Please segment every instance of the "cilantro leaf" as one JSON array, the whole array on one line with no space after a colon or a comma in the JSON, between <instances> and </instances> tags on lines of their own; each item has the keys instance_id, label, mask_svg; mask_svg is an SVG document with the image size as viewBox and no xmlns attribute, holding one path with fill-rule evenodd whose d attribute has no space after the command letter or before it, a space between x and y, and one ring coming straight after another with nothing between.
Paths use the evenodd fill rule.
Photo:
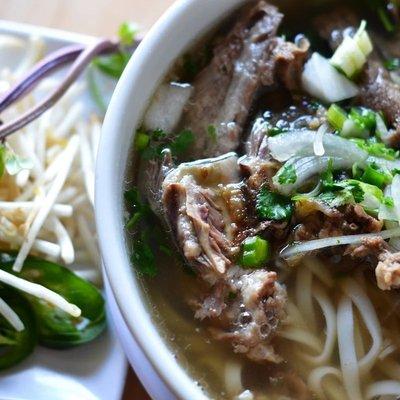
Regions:
<instances>
[{"instance_id":1,"label":"cilantro leaf","mask_svg":"<svg viewBox=\"0 0 400 400\"><path fill-rule=\"evenodd\" d=\"M131 55L129 53L122 51L118 51L118 52L111 54L103 56L96 57L93 61L93 65L99 69L103 73L114 78L119 79L129 60Z\"/></svg>"},{"instance_id":2,"label":"cilantro leaf","mask_svg":"<svg viewBox=\"0 0 400 400\"><path fill-rule=\"evenodd\" d=\"M361 139L349 139L356 144L362 149L367 152L371 155L383 158L392 161L399 158L400 152L388 147L383 143L377 142L376 138L372 138L367 140Z\"/></svg>"},{"instance_id":3,"label":"cilantro leaf","mask_svg":"<svg viewBox=\"0 0 400 400\"><path fill-rule=\"evenodd\" d=\"M258 215L261 219L276 220L274 221L289 220L293 213L293 203L287 198L283 196L270 191L265 187L260 190L257 196L256 203L256 210Z\"/></svg>"},{"instance_id":4,"label":"cilantro leaf","mask_svg":"<svg viewBox=\"0 0 400 400\"><path fill-rule=\"evenodd\" d=\"M135 39L138 29L136 25L132 23L125 22L120 25L118 32L118 35L122 46L128 46L132 45Z\"/></svg>"},{"instance_id":5,"label":"cilantro leaf","mask_svg":"<svg viewBox=\"0 0 400 400\"><path fill-rule=\"evenodd\" d=\"M295 168L293 164L285 164L280 170L277 177L280 184L292 184L296 182L297 178L297 176Z\"/></svg>"},{"instance_id":6,"label":"cilantro leaf","mask_svg":"<svg viewBox=\"0 0 400 400\"><path fill-rule=\"evenodd\" d=\"M189 130L184 130L178 134L176 138L172 141L169 147L171 151L174 156L178 156L185 153L189 148L195 141L195 138L193 132Z\"/></svg>"},{"instance_id":7,"label":"cilantro leaf","mask_svg":"<svg viewBox=\"0 0 400 400\"><path fill-rule=\"evenodd\" d=\"M154 255L147 236L144 232L139 239L134 240L131 258L131 261L136 268L141 273L150 277L154 277L157 273L157 269Z\"/></svg>"}]
</instances>

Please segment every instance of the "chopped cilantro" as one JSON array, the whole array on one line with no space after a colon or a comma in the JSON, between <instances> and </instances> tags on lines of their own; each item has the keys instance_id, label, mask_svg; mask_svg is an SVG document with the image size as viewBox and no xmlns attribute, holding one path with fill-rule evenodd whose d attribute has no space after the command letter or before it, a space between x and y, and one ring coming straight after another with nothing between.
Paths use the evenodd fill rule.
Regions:
<instances>
[{"instance_id":1,"label":"chopped cilantro","mask_svg":"<svg viewBox=\"0 0 400 400\"><path fill-rule=\"evenodd\" d=\"M183 131L179 133L175 139L170 143L169 147L171 151L174 156L178 156L181 155L186 152L193 143L194 143L195 139L193 132L189 130L183 130Z\"/></svg>"},{"instance_id":2,"label":"chopped cilantro","mask_svg":"<svg viewBox=\"0 0 400 400\"><path fill-rule=\"evenodd\" d=\"M142 201L137 187L132 187L124 193L125 201L130 214L126 224L126 229L132 231L134 227L134 238L132 244L132 250L131 261L140 273L151 277L155 276L157 272L155 251L158 249L169 257L173 256L170 245L168 244L164 233L158 225L155 217L148 204Z\"/></svg>"},{"instance_id":3,"label":"chopped cilantro","mask_svg":"<svg viewBox=\"0 0 400 400\"><path fill-rule=\"evenodd\" d=\"M296 182L297 178L297 176L295 168L293 164L285 164L280 170L277 177L280 184L292 184Z\"/></svg>"},{"instance_id":4,"label":"chopped cilantro","mask_svg":"<svg viewBox=\"0 0 400 400\"><path fill-rule=\"evenodd\" d=\"M332 188L333 184L334 184L333 169L333 158L329 159L328 164L326 171L321 174L321 180L322 188L326 190Z\"/></svg>"},{"instance_id":5,"label":"chopped cilantro","mask_svg":"<svg viewBox=\"0 0 400 400\"><path fill-rule=\"evenodd\" d=\"M140 153L142 158L148 160L160 158L164 149L169 148L173 156L178 157L185 153L195 141L195 135L189 130L183 130L175 136L160 129L144 133L143 131L139 129L137 135L140 133L148 136L148 142Z\"/></svg>"},{"instance_id":6,"label":"chopped cilantro","mask_svg":"<svg viewBox=\"0 0 400 400\"><path fill-rule=\"evenodd\" d=\"M385 62L385 66L389 71L393 71L398 70L400 69L400 58L393 58L391 59L390 59Z\"/></svg>"},{"instance_id":7,"label":"chopped cilantro","mask_svg":"<svg viewBox=\"0 0 400 400\"><path fill-rule=\"evenodd\" d=\"M103 56L99 56L93 60L93 65L99 69L103 73L114 78L119 79L129 60L131 55L125 52L120 51L115 53Z\"/></svg>"},{"instance_id":8,"label":"chopped cilantro","mask_svg":"<svg viewBox=\"0 0 400 400\"><path fill-rule=\"evenodd\" d=\"M356 144L362 149L369 153L371 155L383 158L392 161L399 158L400 152L388 147L383 143L377 141L376 138L371 138L367 140L361 139L349 139Z\"/></svg>"},{"instance_id":9,"label":"chopped cilantro","mask_svg":"<svg viewBox=\"0 0 400 400\"><path fill-rule=\"evenodd\" d=\"M386 206L390 208L393 208L394 206L394 201L392 197L384 197L382 203Z\"/></svg>"},{"instance_id":10,"label":"chopped cilantro","mask_svg":"<svg viewBox=\"0 0 400 400\"><path fill-rule=\"evenodd\" d=\"M155 257L149 242L148 236L145 231L139 238L134 240L131 258L131 261L136 268L141 273L150 277L154 277L157 273L157 269L155 261Z\"/></svg>"},{"instance_id":11,"label":"chopped cilantro","mask_svg":"<svg viewBox=\"0 0 400 400\"><path fill-rule=\"evenodd\" d=\"M257 196L256 207L257 212L258 216L262 219L274 220L278 221L283 220L289 220L293 213L293 205L290 199L276 193L270 191L265 187L260 190Z\"/></svg>"},{"instance_id":12,"label":"chopped cilantro","mask_svg":"<svg viewBox=\"0 0 400 400\"><path fill-rule=\"evenodd\" d=\"M119 29L120 46L119 50L111 54L106 55L97 57L91 63L102 72L107 75L117 79L119 79L129 60L131 56L131 53L126 47L131 45L134 42L136 33L137 31L132 24L127 23L123 23Z\"/></svg>"}]
</instances>

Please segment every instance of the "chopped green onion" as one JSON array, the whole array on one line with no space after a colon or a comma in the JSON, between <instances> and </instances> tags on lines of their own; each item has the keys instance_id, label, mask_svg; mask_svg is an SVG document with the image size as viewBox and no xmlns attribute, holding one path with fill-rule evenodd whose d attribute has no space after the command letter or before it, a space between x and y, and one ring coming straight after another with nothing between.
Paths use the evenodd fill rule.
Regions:
<instances>
[{"instance_id":1,"label":"chopped green onion","mask_svg":"<svg viewBox=\"0 0 400 400\"><path fill-rule=\"evenodd\" d=\"M363 169L356 163L354 163L352 167L352 175L354 179L360 179L363 173Z\"/></svg>"},{"instance_id":2,"label":"chopped green onion","mask_svg":"<svg viewBox=\"0 0 400 400\"><path fill-rule=\"evenodd\" d=\"M327 117L328 121L332 126L335 130L341 131L345 122L347 119L347 113L339 106L335 104L332 104L328 110L327 113Z\"/></svg>"},{"instance_id":3,"label":"chopped green onion","mask_svg":"<svg viewBox=\"0 0 400 400\"><path fill-rule=\"evenodd\" d=\"M147 148L150 142L150 136L147 134L140 131L137 131L135 139L135 148L138 152L142 152L143 150Z\"/></svg>"},{"instance_id":4,"label":"chopped green onion","mask_svg":"<svg viewBox=\"0 0 400 400\"><path fill-rule=\"evenodd\" d=\"M347 138L363 138L365 139L369 137L369 132L365 127L365 126L361 124L357 121L352 118L349 117L345 122L342 130L340 133L341 136Z\"/></svg>"},{"instance_id":5,"label":"chopped green onion","mask_svg":"<svg viewBox=\"0 0 400 400\"><path fill-rule=\"evenodd\" d=\"M392 33L396 30L396 26L391 20L384 7L379 7L377 10L378 16L387 32Z\"/></svg>"},{"instance_id":6,"label":"chopped green onion","mask_svg":"<svg viewBox=\"0 0 400 400\"><path fill-rule=\"evenodd\" d=\"M249 238L245 239L242 244L242 248L243 252L240 260L240 264L244 267L249 268L254 268L259 267L270 259L271 255L270 243L266 240L258 236L256 236Z\"/></svg>"},{"instance_id":7,"label":"chopped green onion","mask_svg":"<svg viewBox=\"0 0 400 400\"><path fill-rule=\"evenodd\" d=\"M359 107L357 108L353 107L350 112L349 116L361 126L371 131L375 129L377 121L376 120L376 113L371 110L368 109L363 107Z\"/></svg>"},{"instance_id":8,"label":"chopped green onion","mask_svg":"<svg viewBox=\"0 0 400 400\"><path fill-rule=\"evenodd\" d=\"M391 182L392 178L391 174L386 172L379 169L374 165L369 165L365 170L361 178L361 181L375 186L379 188L382 188Z\"/></svg>"}]
</instances>

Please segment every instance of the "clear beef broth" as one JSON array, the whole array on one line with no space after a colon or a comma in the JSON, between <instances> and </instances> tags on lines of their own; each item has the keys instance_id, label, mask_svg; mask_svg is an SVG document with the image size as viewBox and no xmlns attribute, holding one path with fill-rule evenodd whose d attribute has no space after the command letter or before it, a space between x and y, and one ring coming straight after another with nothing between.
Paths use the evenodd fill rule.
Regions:
<instances>
[{"instance_id":1,"label":"clear beef broth","mask_svg":"<svg viewBox=\"0 0 400 400\"><path fill-rule=\"evenodd\" d=\"M400 394L400 341L397 336L400 315L398 290L384 291L378 289L373 269L377 262L374 254L354 259L336 247L306 257L294 268L278 258L279 249L294 240L308 240L317 238L315 231L326 231L328 236L375 232L373 223L360 211L349 210L349 206L341 206L337 209L346 220L338 224L332 215L321 209L314 215L309 216L307 207L299 208L289 222L253 226L256 217L254 211L247 212L249 202L255 201L255 188L261 180L270 182L269 170L277 171L281 167L270 163L267 170L254 175L246 175L254 166L242 162L238 178L233 171L217 173L206 164L198 171L194 165L176 167L181 163L223 154L210 139L218 136L211 124L207 129L208 143L204 154L198 148L191 154L178 152L178 146L160 131L154 141L157 151L169 146L177 152L173 157L177 181L170 181L174 190L168 199L170 208L160 212L160 200L151 204L152 212L146 207L149 181L154 181L154 166L167 168L171 160L162 151L155 162L148 160L155 154L136 153L127 168L126 191L137 186L141 205L127 201L127 214L141 213L140 221L127 230L128 242L135 251L146 253L142 245L147 240L154 259L144 253L144 262L156 266L157 271L138 269L149 310L161 334L181 365L210 398L231 400L320 399L394 399ZM230 239L235 245L230 256L236 261L240 255L238 241L261 232L271 245L274 255L264 268L268 280L278 274L274 294L264 294L260 302L267 315L262 317L245 305L244 292L224 288L225 311L218 310L219 303L210 305L210 314L202 318L194 318L194 309L199 313L199 299L204 299L217 285L213 275L204 273L204 259L193 261L184 254L176 226L171 225L171 218L179 218L179 207L172 209L181 194L177 189L186 173L190 177L188 185L208 185L207 190L218 194L218 204L207 198L209 192L205 191L201 201L210 207L209 213L231 206L245 199L240 212L231 220L233 234L239 229L237 236ZM273 135L292 130L318 129L326 109L299 89L285 87L281 83L257 89L245 119L238 111L235 117L242 121L242 130L235 149L240 156L252 153L246 140L255 125L270 124L275 130ZM306 34L311 40L314 51L329 52L329 45L314 32L309 21L319 14L349 4L341 1L318 1L298 2L286 0L275 2L285 17L278 34L294 41L297 34ZM194 83L202 69L210 63L213 48L221 43L220 36L225 36L240 14L236 13L217 29L189 49L166 78L166 82ZM250 334L246 327L259 318L263 321L256 340L268 339L259 352L244 351L242 333ZM229 278L238 287L259 283L254 276L249 280L250 271L238 271ZM354 2L349 5L358 13L360 19L368 15L360 2ZM232 218L225 211L210 216L217 227L220 218ZM347 179L350 171L341 171L334 174L334 179ZM282 312L279 300L286 290L288 296ZM151 197L160 196L161 186L150 189ZM315 185L313 180L302 188L304 192L312 190ZM233 325L231 319L238 306L240 315ZM230 162L229 157L217 160L221 167ZM186 121L181 119L178 131L184 131ZM137 264L139 259L133 256L133 264ZM399 387L399 392L394 394L393 387ZM239 331L239 339L231 337ZM198 192L192 201L199 201ZM284 81L288 75L279 77Z\"/></svg>"}]
</instances>

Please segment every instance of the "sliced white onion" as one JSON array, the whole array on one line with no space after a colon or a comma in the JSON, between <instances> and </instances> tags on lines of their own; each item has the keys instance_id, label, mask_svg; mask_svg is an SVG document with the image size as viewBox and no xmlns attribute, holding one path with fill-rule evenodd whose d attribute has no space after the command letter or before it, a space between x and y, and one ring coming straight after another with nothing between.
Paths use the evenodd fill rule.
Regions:
<instances>
[{"instance_id":1,"label":"sliced white onion","mask_svg":"<svg viewBox=\"0 0 400 400\"><path fill-rule=\"evenodd\" d=\"M274 176L273 181L276 188L279 192L285 195L290 195L305 184L310 178L323 172L327 169L331 162L333 170L347 169L351 168L354 163L352 159L323 156L323 157L312 156L312 157L297 158L296 157L286 163L278 173ZM292 165L296 173L296 182L284 184L279 183L280 172L287 167Z\"/></svg>"},{"instance_id":2,"label":"sliced white onion","mask_svg":"<svg viewBox=\"0 0 400 400\"><path fill-rule=\"evenodd\" d=\"M367 163L370 164L376 164L377 166L387 170L391 171L395 169L400 169L400 161L396 160L386 160L386 159L373 156L369 156L367 159Z\"/></svg>"},{"instance_id":3,"label":"sliced white onion","mask_svg":"<svg viewBox=\"0 0 400 400\"><path fill-rule=\"evenodd\" d=\"M369 238L380 237L385 240L391 238L400 236L400 227L392 229L383 231L375 233L352 235L342 236L327 238L319 239L303 242L299 242L288 246L280 252L280 256L286 259L293 257L297 255L334 246L354 244L360 244L364 239Z\"/></svg>"},{"instance_id":4,"label":"sliced white onion","mask_svg":"<svg viewBox=\"0 0 400 400\"><path fill-rule=\"evenodd\" d=\"M397 221L400 221L400 175L395 175L392 182L390 192L391 190L391 195L393 199L394 205L394 210L395 214L397 217Z\"/></svg>"},{"instance_id":5,"label":"sliced white onion","mask_svg":"<svg viewBox=\"0 0 400 400\"><path fill-rule=\"evenodd\" d=\"M151 103L144 117L143 125L146 130L152 130L161 129L167 132L172 132L176 129L182 114L183 110L193 91L193 87L188 84L170 83L161 85L155 94Z\"/></svg>"},{"instance_id":6,"label":"sliced white onion","mask_svg":"<svg viewBox=\"0 0 400 400\"><path fill-rule=\"evenodd\" d=\"M379 211L378 216L379 220L390 221L398 221L399 219L395 207L389 207L383 203L381 203L379 209ZM392 197L391 186L392 185L388 185L385 189L384 194L387 197ZM389 229L387 221L385 222L385 226Z\"/></svg>"},{"instance_id":7,"label":"sliced white onion","mask_svg":"<svg viewBox=\"0 0 400 400\"><path fill-rule=\"evenodd\" d=\"M358 95L359 91L357 86L343 75L337 71L335 67L330 64L329 60L317 53L314 53L310 59L305 65L302 77L302 81L303 89L309 94L328 104L333 103L354 97Z\"/></svg>"},{"instance_id":8,"label":"sliced white onion","mask_svg":"<svg viewBox=\"0 0 400 400\"><path fill-rule=\"evenodd\" d=\"M314 145L316 132L308 130L295 130L272 137L268 138L268 144L272 157L280 162L284 162L295 156L314 156ZM368 153L361 149L354 143L337 135L331 134L326 134L323 138L323 145L325 152L325 156L343 158L353 162L352 164L357 163L362 165L368 157Z\"/></svg>"}]
</instances>

